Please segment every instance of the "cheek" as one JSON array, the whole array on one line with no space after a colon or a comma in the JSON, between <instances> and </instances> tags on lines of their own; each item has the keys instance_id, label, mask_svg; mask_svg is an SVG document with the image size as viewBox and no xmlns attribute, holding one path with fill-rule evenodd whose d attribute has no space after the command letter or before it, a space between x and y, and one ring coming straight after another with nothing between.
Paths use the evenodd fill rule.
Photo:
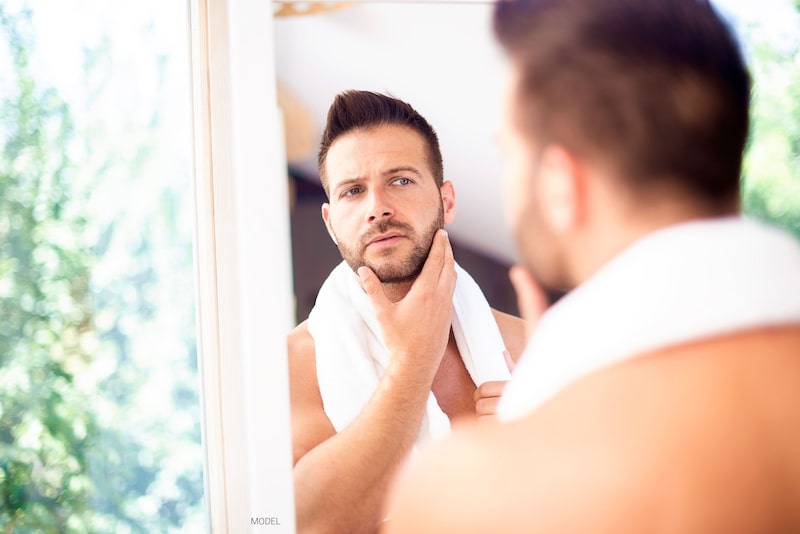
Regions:
<instances>
[{"instance_id":1,"label":"cheek","mask_svg":"<svg viewBox=\"0 0 800 534\"><path fill-rule=\"evenodd\" d=\"M516 229L522 221L529 196L528 184L526 179L526 172L518 159L512 159L507 163L503 184L503 189L506 220L512 229Z\"/></svg>"},{"instance_id":2,"label":"cheek","mask_svg":"<svg viewBox=\"0 0 800 534\"><path fill-rule=\"evenodd\" d=\"M339 240L348 241L351 231L352 224L346 212L340 209L332 210L329 216L329 220L330 226Z\"/></svg>"}]
</instances>

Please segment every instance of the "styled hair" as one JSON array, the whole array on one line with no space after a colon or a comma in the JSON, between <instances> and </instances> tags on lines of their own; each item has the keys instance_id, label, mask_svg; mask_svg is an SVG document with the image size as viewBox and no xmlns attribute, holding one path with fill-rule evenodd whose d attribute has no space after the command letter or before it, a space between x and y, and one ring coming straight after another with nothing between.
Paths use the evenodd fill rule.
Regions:
<instances>
[{"instance_id":1,"label":"styled hair","mask_svg":"<svg viewBox=\"0 0 800 534\"><path fill-rule=\"evenodd\" d=\"M713 211L729 211L732 204L738 205L742 158L748 134L751 81L737 41L729 27L706 0L498 0L493 11L494 33L517 69L515 121L537 146L556 142L584 156L603 158L627 185L641 192L653 187L676 186Z\"/></svg>"},{"instance_id":2,"label":"styled hair","mask_svg":"<svg viewBox=\"0 0 800 534\"><path fill-rule=\"evenodd\" d=\"M385 125L398 125L408 127L422 136L426 146L426 158L437 186L441 187L444 180L443 163L437 134L428 122L411 106L405 102L390 96L369 91L349 90L337 95L329 109L318 155L318 167L321 181L327 195L329 195L329 190L325 167L328 150L337 138L349 132L359 129L368 129Z\"/></svg>"}]
</instances>

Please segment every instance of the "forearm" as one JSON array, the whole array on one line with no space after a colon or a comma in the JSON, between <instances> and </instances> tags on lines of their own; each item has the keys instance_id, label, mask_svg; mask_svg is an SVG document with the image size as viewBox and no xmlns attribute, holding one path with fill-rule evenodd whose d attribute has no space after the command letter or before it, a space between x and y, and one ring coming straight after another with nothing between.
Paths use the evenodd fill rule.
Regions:
<instances>
[{"instance_id":1,"label":"forearm","mask_svg":"<svg viewBox=\"0 0 800 534\"><path fill-rule=\"evenodd\" d=\"M370 400L356 419L343 430L310 451L299 460L294 469L294 475L298 528L299 532L375 532L382 521L382 506L387 487L400 463L405 459L415 440L423 417L435 370L409 360L393 361Z\"/></svg>"}]
</instances>

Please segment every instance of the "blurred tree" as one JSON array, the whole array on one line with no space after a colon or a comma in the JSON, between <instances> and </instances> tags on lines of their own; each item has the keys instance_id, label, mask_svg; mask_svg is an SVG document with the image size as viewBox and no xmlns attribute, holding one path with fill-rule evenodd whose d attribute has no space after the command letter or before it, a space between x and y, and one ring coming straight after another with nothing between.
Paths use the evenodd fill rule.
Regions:
<instances>
[{"instance_id":1,"label":"blurred tree","mask_svg":"<svg viewBox=\"0 0 800 534\"><path fill-rule=\"evenodd\" d=\"M800 240L800 0L792 0L798 15L794 18L795 30L787 39L778 39L773 30L762 26L751 26L745 35L750 53L749 63L754 82L751 117L752 123L750 140L746 153L743 174L743 211L753 217L772 222L788 230Z\"/></svg>"},{"instance_id":2,"label":"blurred tree","mask_svg":"<svg viewBox=\"0 0 800 534\"><path fill-rule=\"evenodd\" d=\"M55 89L37 82L30 59L33 48L32 12L24 9L13 14L0 2L0 69L8 65L0 82L0 147L0 344L0 531L21 533L160 532L198 524L202 519L203 482L193 322L191 264L191 240L180 227L181 214L176 212L177 185L163 178L163 154L173 146L157 115L145 117L142 124L126 122L109 132L97 99L104 97L111 72L107 39L86 52L87 107L97 106L100 111L78 129L71 109ZM146 204L119 198L127 210L107 205L120 189L138 182L157 186L143 189L151 196ZM143 358L161 349L173 355L159 369L147 368ZM164 57L153 58L161 70L168 68ZM180 308L178 319L172 319L172 308Z\"/></svg>"},{"instance_id":3,"label":"blurred tree","mask_svg":"<svg viewBox=\"0 0 800 534\"><path fill-rule=\"evenodd\" d=\"M8 532L51 532L86 531L86 516L91 513L91 486L86 453L87 445L98 435L91 397L77 386L74 373L88 358L85 350L91 317L88 281L91 257L87 245L79 240L85 223L68 187L73 169L63 149L74 132L69 110L54 90L38 88L29 69L27 49L29 38L23 31L28 13L12 17L0 3L0 27L7 43L14 79L5 90L0 109L0 141L3 153L0 163L0 349L0 525Z\"/></svg>"}]
</instances>

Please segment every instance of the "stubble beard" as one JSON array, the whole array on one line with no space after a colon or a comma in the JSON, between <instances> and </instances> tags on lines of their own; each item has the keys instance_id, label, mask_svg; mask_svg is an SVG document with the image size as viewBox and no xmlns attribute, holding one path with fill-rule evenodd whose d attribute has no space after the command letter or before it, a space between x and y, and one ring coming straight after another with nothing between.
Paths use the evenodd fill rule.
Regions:
<instances>
[{"instance_id":1,"label":"stubble beard","mask_svg":"<svg viewBox=\"0 0 800 534\"><path fill-rule=\"evenodd\" d=\"M392 220L386 220L376 224L373 229L362 237L356 247L352 248L339 241L338 247L343 258L355 272L362 266L368 266L383 284L400 284L414 281L420 273L431 249L433 238L437 230L443 228L444 220L443 207L441 203L435 220L421 234L417 234L410 225ZM413 242L414 246L408 256L384 262L366 261L365 256L368 243L376 236L391 230L398 231ZM392 250L385 250L386 255L391 254Z\"/></svg>"}]
</instances>

